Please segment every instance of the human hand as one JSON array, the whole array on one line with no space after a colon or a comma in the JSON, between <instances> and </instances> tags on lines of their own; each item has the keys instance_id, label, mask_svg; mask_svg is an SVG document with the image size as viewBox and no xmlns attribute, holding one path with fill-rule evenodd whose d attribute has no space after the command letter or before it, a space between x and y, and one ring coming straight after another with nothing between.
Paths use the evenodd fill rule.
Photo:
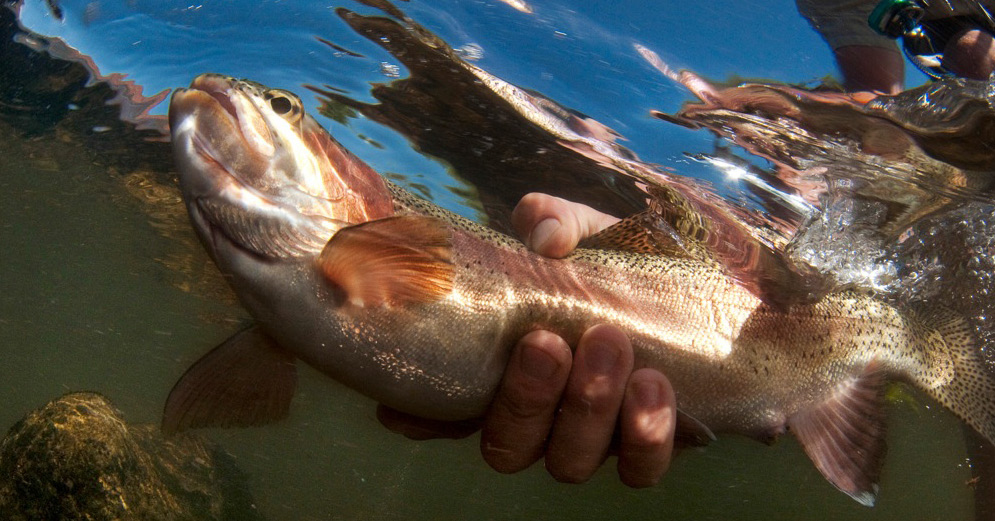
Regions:
<instances>
[{"instance_id":1,"label":"human hand","mask_svg":"<svg viewBox=\"0 0 995 521\"><path fill-rule=\"evenodd\" d=\"M544 457L547 470L557 481L579 483L588 480L604 461L613 445L618 455L617 469L622 482L633 487L654 486L670 465L676 422L676 399L668 380L658 371L646 368L633 371L634 358L631 343L622 331L609 325L591 327L582 335L573 354L564 339L547 331L534 331L524 336L514 347L499 390L483 422L481 453L490 466L501 473L519 472ZM512 224L532 250L549 257L563 257L573 250L580 240L619 220L588 207L544 194L529 194L523 198L512 215ZM377 416L386 427L415 439L467 436L479 428L480 422L440 422L417 418L380 406Z\"/></svg>"},{"instance_id":2,"label":"human hand","mask_svg":"<svg viewBox=\"0 0 995 521\"><path fill-rule=\"evenodd\" d=\"M676 408L673 390L664 375L652 369L633 370L633 352L627 337L617 328L604 325L592 327L583 334L573 355L563 339L547 331L534 331L523 337L515 347L496 397L484 421L480 444L483 457L496 471L507 473L519 472L544 457L547 470L558 482L583 483L601 466L613 444L613 436L617 428L619 435L617 446L618 472L623 483L635 487L653 486L668 468L673 447Z\"/></svg>"}]
</instances>

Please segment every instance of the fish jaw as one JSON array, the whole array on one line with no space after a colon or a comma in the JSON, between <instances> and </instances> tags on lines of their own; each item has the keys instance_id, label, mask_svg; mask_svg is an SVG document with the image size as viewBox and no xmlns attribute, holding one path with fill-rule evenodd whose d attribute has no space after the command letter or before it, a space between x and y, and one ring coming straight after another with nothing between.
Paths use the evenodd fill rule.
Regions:
<instances>
[{"instance_id":1,"label":"fish jaw","mask_svg":"<svg viewBox=\"0 0 995 521\"><path fill-rule=\"evenodd\" d=\"M345 226L390 215L393 211L385 184L379 176L335 142L302 108L300 100L292 94L247 81L206 73L194 79L189 88L176 90L171 100L169 113L175 159L180 175L180 185L193 224L215 260L219 260L218 239L224 237L235 246L252 254L273 259L315 256L335 232Z\"/></svg>"},{"instance_id":2,"label":"fish jaw","mask_svg":"<svg viewBox=\"0 0 995 521\"><path fill-rule=\"evenodd\" d=\"M194 80L189 89L177 89L172 96L169 109L169 115L175 158L180 171L180 180L184 195L191 199L214 196L230 186L246 187L246 180L261 177L267 167L265 151L272 157L273 143L270 135L260 133L266 126L260 126L258 113L247 113L243 103L242 118L232 100L238 93L223 78L215 76L201 76ZM254 126L256 130L247 134L243 130L241 121L254 121L256 125L247 122L244 126Z\"/></svg>"}]
</instances>

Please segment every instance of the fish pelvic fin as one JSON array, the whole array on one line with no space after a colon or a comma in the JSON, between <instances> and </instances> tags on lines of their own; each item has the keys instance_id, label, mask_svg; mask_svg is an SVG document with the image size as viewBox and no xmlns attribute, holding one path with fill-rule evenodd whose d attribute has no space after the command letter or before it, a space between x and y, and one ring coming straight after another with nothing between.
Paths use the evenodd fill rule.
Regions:
<instances>
[{"instance_id":1,"label":"fish pelvic fin","mask_svg":"<svg viewBox=\"0 0 995 521\"><path fill-rule=\"evenodd\" d=\"M244 427L268 424L286 417L296 388L297 378L295 358L281 348L256 325L234 335L193 364L173 387L166 401L161 427L164 434L169 435L193 428L210 427Z\"/></svg>"},{"instance_id":2,"label":"fish pelvic fin","mask_svg":"<svg viewBox=\"0 0 995 521\"><path fill-rule=\"evenodd\" d=\"M915 305L905 311L906 319L913 341L907 356L911 366L908 372L913 383L946 407L990 442L995 444L995 367L989 366L980 350L975 334L970 324L954 311L942 307Z\"/></svg>"},{"instance_id":3,"label":"fish pelvic fin","mask_svg":"<svg viewBox=\"0 0 995 521\"><path fill-rule=\"evenodd\" d=\"M435 217L408 215L376 220L344 228L334 235L325 247L318 260L318 266L325 279L336 290L344 305L356 308L366 308L384 305L395 306L434 302L451 293L455 272L452 262L452 230L445 222Z\"/></svg>"},{"instance_id":4,"label":"fish pelvic fin","mask_svg":"<svg viewBox=\"0 0 995 521\"><path fill-rule=\"evenodd\" d=\"M842 383L826 401L814 407L798 412L788 419L788 426L816 467L829 482L858 502L869 507L874 505L879 487L878 483L886 449L885 439L885 417L883 405L883 393L886 382L886 374L877 362L872 362L860 375Z\"/></svg>"}]
</instances>

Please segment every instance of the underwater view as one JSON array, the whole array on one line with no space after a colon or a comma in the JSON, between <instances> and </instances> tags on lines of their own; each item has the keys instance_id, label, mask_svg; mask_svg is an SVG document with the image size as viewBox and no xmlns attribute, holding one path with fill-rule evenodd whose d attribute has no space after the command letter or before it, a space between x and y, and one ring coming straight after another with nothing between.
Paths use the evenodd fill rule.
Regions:
<instances>
[{"instance_id":1,"label":"underwater view","mask_svg":"<svg viewBox=\"0 0 995 521\"><path fill-rule=\"evenodd\" d=\"M885 83L856 84L824 21L801 1L387 0L216 2L6 0L0 8L0 398L0 519L510 520L533 519L995 520L995 177L995 84L940 57L930 61L907 50L922 18L917 2L885 2L884 33L904 22L906 52ZM517 473L498 473L483 459L479 429L517 339L536 329L551 330L576 348L582 330L605 322L621 328L635 348L633 369L658 369L673 383L677 450L658 485L626 487L612 454L584 484L561 482L542 460ZM521 245L514 209L530 192L552 195L610 216L565 260L543 258ZM459 425L460 435L404 436L384 414L391 411ZM614 426L615 449L627 433Z\"/></svg>"}]
</instances>

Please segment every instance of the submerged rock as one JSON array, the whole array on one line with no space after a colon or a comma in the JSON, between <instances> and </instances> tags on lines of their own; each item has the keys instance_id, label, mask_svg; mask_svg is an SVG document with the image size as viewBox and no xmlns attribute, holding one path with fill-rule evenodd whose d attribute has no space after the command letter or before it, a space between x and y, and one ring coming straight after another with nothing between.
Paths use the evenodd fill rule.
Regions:
<instances>
[{"instance_id":1,"label":"submerged rock","mask_svg":"<svg viewBox=\"0 0 995 521\"><path fill-rule=\"evenodd\" d=\"M256 520L262 518L254 509L243 477L230 456L219 447L194 434L164 438L155 425L128 425L105 397L95 393L72 393L59 398L32 412L13 426L0 444L0 519L11 521L30 520Z\"/></svg>"}]
</instances>

